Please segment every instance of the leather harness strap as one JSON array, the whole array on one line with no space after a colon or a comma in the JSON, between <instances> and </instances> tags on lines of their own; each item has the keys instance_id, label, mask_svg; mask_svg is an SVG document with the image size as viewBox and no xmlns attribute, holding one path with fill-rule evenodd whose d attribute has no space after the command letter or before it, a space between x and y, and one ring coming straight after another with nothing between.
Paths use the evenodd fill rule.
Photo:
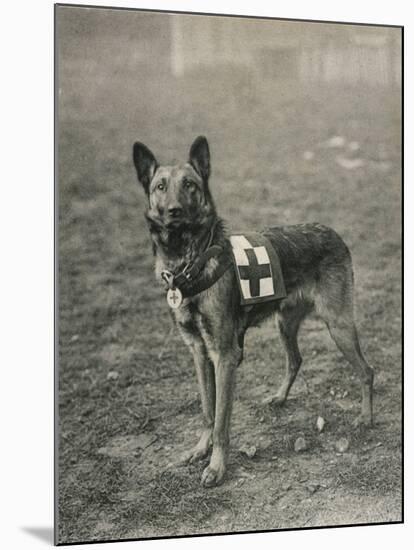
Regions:
<instances>
[{"instance_id":1,"label":"leather harness strap","mask_svg":"<svg viewBox=\"0 0 414 550\"><path fill-rule=\"evenodd\" d=\"M192 297L209 288L227 271L232 264L231 252L226 250L223 246L217 245L211 245L218 222L216 219L210 230L209 237L204 252L195 259L187 264L181 272L175 274L165 270L161 273L162 277L167 284L167 289L179 289L183 297ZM217 258L218 264L212 272L202 273L203 269L208 261L213 258Z\"/></svg>"},{"instance_id":2,"label":"leather harness strap","mask_svg":"<svg viewBox=\"0 0 414 550\"><path fill-rule=\"evenodd\" d=\"M248 306L258 303L285 298L286 292L279 258L274 247L264 234L250 232L230 237L230 241L223 245L211 245L214 233L215 225L210 229L210 237L204 251L192 261L188 262L182 270L177 273L165 270L161 273L162 277L167 284L167 301L173 309L180 307L183 298L192 297L206 290L215 284L231 266L235 269L235 277L240 291L241 305ZM212 258L216 259L216 264L208 269L203 269Z\"/></svg>"},{"instance_id":3,"label":"leather harness strap","mask_svg":"<svg viewBox=\"0 0 414 550\"><path fill-rule=\"evenodd\" d=\"M163 278L167 283L169 288L178 288L182 293L183 297L189 297L194 296L211 287L227 270L233 264L230 252L225 255L225 249L217 244L210 247L193 262L186 265L182 271L175 275L165 271L162 274ZM213 258L217 258L218 264L216 268L210 273L202 273L202 271L208 261Z\"/></svg>"}]
</instances>

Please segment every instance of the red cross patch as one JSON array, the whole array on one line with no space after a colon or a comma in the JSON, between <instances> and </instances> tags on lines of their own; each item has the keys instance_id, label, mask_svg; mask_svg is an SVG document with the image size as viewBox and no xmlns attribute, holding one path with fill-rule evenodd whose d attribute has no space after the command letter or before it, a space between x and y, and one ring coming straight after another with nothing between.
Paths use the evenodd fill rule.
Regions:
<instances>
[{"instance_id":1,"label":"red cross patch","mask_svg":"<svg viewBox=\"0 0 414 550\"><path fill-rule=\"evenodd\" d=\"M278 258L274 250L268 240L259 234L247 237L244 235L234 235L230 237L233 255L237 270L238 281L241 294L242 304L245 305L280 298L286 296Z\"/></svg>"}]
</instances>

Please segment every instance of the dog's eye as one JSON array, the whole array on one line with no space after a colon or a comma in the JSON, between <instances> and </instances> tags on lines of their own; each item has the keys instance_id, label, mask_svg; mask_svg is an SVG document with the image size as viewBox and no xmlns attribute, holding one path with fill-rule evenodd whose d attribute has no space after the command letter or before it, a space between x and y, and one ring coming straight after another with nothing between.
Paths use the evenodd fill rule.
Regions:
<instances>
[{"instance_id":1,"label":"dog's eye","mask_svg":"<svg viewBox=\"0 0 414 550\"><path fill-rule=\"evenodd\" d=\"M161 182L157 184L157 189L161 191L164 191L166 186L165 182Z\"/></svg>"},{"instance_id":2,"label":"dog's eye","mask_svg":"<svg viewBox=\"0 0 414 550\"><path fill-rule=\"evenodd\" d=\"M195 185L193 181L185 179L184 178L183 183L184 187L189 190L193 189Z\"/></svg>"}]
</instances>

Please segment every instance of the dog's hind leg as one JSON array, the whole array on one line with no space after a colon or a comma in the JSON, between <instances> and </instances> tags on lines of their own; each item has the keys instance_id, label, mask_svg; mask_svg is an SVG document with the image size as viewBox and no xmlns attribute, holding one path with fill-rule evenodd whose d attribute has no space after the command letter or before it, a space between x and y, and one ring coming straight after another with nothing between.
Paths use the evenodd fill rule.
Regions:
<instances>
[{"instance_id":1,"label":"dog's hind leg","mask_svg":"<svg viewBox=\"0 0 414 550\"><path fill-rule=\"evenodd\" d=\"M354 322L343 318L328 321L328 328L331 335L337 346L349 362L357 372L361 382L362 399L361 410L361 414L356 423L371 427L373 420L373 385L374 373L372 367L369 366L362 353L356 328Z\"/></svg>"},{"instance_id":2,"label":"dog's hind leg","mask_svg":"<svg viewBox=\"0 0 414 550\"><path fill-rule=\"evenodd\" d=\"M316 311L327 325L332 338L343 355L354 368L360 379L362 395L361 414L356 424L371 426L373 421L373 389L374 371L364 358L361 350L357 331L354 320L353 307L353 285L351 268L347 266L342 272L335 271L335 276L327 276L320 286L319 295L315 301Z\"/></svg>"},{"instance_id":3,"label":"dog's hind leg","mask_svg":"<svg viewBox=\"0 0 414 550\"><path fill-rule=\"evenodd\" d=\"M278 314L278 323L280 332L281 340L284 346L286 353L286 360L285 375L281 385L277 393L266 398L262 403L281 406L285 403L290 389L294 382L301 366L302 360L298 345L297 338L299 328L302 321L308 312L308 310L304 304L297 304L296 306L284 308Z\"/></svg>"}]
</instances>

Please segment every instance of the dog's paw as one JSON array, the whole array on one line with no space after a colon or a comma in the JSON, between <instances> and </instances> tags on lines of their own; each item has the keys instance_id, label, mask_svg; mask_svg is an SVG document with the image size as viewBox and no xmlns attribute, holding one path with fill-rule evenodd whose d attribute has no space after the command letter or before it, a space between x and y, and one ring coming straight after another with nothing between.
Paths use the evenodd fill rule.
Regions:
<instances>
[{"instance_id":1,"label":"dog's paw","mask_svg":"<svg viewBox=\"0 0 414 550\"><path fill-rule=\"evenodd\" d=\"M262 405L264 406L268 406L268 405L276 407L281 407L285 404L286 400L286 397L279 394L275 394L275 395L270 396L262 400Z\"/></svg>"},{"instance_id":2,"label":"dog's paw","mask_svg":"<svg viewBox=\"0 0 414 550\"><path fill-rule=\"evenodd\" d=\"M184 463L190 464L194 463L203 459L207 456L209 451L209 447L203 447L195 446L195 447L186 452L182 455L181 462Z\"/></svg>"},{"instance_id":3,"label":"dog's paw","mask_svg":"<svg viewBox=\"0 0 414 550\"><path fill-rule=\"evenodd\" d=\"M189 451L185 452L182 458L182 462L189 463L193 463L197 461L201 460L207 456L212 445L211 436L211 429L205 429L202 433L200 438L197 444L192 448Z\"/></svg>"},{"instance_id":4,"label":"dog's paw","mask_svg":"<svg viewBox=\"0 0 414 550\"><path fill-rule=\"evenodd\" d=\"M209 465L204 469L201 480L201 485L207 488L219 485L223 480L225 472L225 468L214 469Z\"/></svg>"}]
</instances>

